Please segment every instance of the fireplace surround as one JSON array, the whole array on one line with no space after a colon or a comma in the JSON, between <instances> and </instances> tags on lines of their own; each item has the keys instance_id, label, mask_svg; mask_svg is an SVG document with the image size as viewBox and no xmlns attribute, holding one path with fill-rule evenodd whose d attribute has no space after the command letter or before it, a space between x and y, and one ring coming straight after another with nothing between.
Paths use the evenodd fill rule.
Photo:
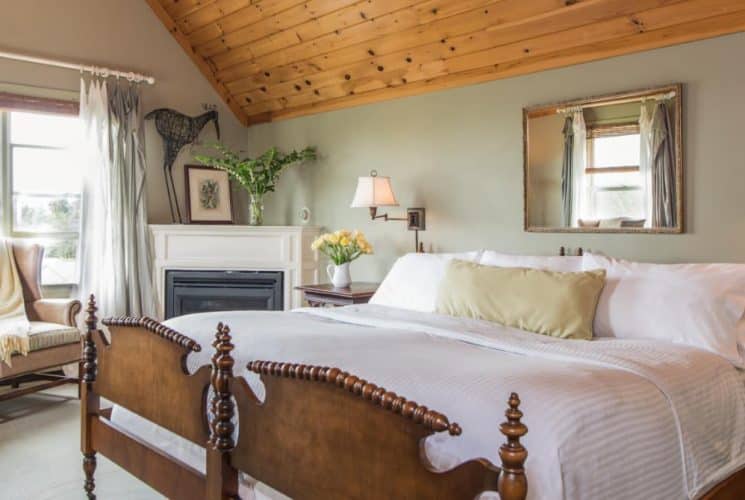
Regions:
<instances>
[{"instance_id":1,"label":"fireplace surround","mask_svg":"<svg viewBox=\"0 0 745 500\"><path fill-rule=\"evenodd\" d=\"M320 232L320 228L307 226L174 225L151 225L154 273L158 300L158 319L165 319L173 315L224 309L290 309L302 306L302 295L294 287L319 281L318 253L310 249L310 245ZM177 294L169 298L169 276ZM249 284L252 277L257 283Z\"/></svg>"}]
</instances>

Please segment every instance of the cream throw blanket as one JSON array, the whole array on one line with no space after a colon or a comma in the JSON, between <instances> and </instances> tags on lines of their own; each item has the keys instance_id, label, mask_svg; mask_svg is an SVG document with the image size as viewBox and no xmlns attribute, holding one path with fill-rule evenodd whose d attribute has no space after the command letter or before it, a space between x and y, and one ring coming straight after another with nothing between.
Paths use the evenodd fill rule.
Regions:
<instances>
[{"instance_id":1,"label":"cream throw blanket","mask_svg":"<svg viewBox=\"0 0 745 500\"><path fill-rule=\"evenodd\" d=\"M26 355L29 349L29 333L30 325L26 315L22 287L14 259L11 242L6 240L0 240L0 362L4 362L10 365L11 356L16 352Z\"/></svg>"}]
</instances>

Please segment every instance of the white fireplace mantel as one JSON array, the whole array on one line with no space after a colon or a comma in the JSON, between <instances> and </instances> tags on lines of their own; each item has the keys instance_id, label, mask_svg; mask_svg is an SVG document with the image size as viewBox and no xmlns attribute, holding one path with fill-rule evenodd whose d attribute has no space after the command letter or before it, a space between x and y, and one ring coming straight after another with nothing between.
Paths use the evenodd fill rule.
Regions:
<instances>
[{"instance_id":1,"label":"white fireplace mantel","mask_svg":"<svg viewBox=\"0 0 745 500\"><path fill-rule=\"evenodd\" d=\"M159 318L164 318L165 289L164 288L166 270L239 270L243 271L262 270L282 271L284 278L283 289L285 310L302 306L302 294L293 288L304 283L317 283L319 278L318 253L309 247L320 232L319 227L303 226L255 226L233 225L175 225L149 225L153 239L154 274L156 281Z\"/></svg>"}]
</instances>

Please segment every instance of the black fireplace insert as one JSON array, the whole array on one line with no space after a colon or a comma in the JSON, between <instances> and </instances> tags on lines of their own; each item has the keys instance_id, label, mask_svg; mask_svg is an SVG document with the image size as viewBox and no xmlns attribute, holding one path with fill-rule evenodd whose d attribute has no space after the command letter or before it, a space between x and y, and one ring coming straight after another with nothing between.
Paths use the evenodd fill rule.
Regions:
<instances>
[{"instance_id":1,"label":"black fireplace insert","mask_svg":"<svg viewBox=\"0 0 745 500\"><path fill-rule=\"evenodd\" d=\"M278 271L205 271L183 270L167 270L165 282L165 315L166 319L187 314L205 312L235 310L283 310L283 273Z\"/></svg>"}]
</instances>

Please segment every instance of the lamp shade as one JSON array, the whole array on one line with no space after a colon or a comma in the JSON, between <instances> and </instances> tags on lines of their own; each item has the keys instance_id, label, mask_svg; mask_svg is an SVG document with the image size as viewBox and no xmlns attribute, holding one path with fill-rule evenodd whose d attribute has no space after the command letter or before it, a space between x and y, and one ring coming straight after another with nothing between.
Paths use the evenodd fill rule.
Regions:
<instances>
[{"instance_id":1,"label":"lamp shade","mask_svg":"<svg viewBox=\"0 0 745 500\"><path fill-rule=\"evenodd\" d=\"M390 177L380 176L370 176L366 177L359 177L353 200L351 204L351 208L390 206L398 206L399 204L396 199L391 186Z\"/></svg>"}]
</instances>

